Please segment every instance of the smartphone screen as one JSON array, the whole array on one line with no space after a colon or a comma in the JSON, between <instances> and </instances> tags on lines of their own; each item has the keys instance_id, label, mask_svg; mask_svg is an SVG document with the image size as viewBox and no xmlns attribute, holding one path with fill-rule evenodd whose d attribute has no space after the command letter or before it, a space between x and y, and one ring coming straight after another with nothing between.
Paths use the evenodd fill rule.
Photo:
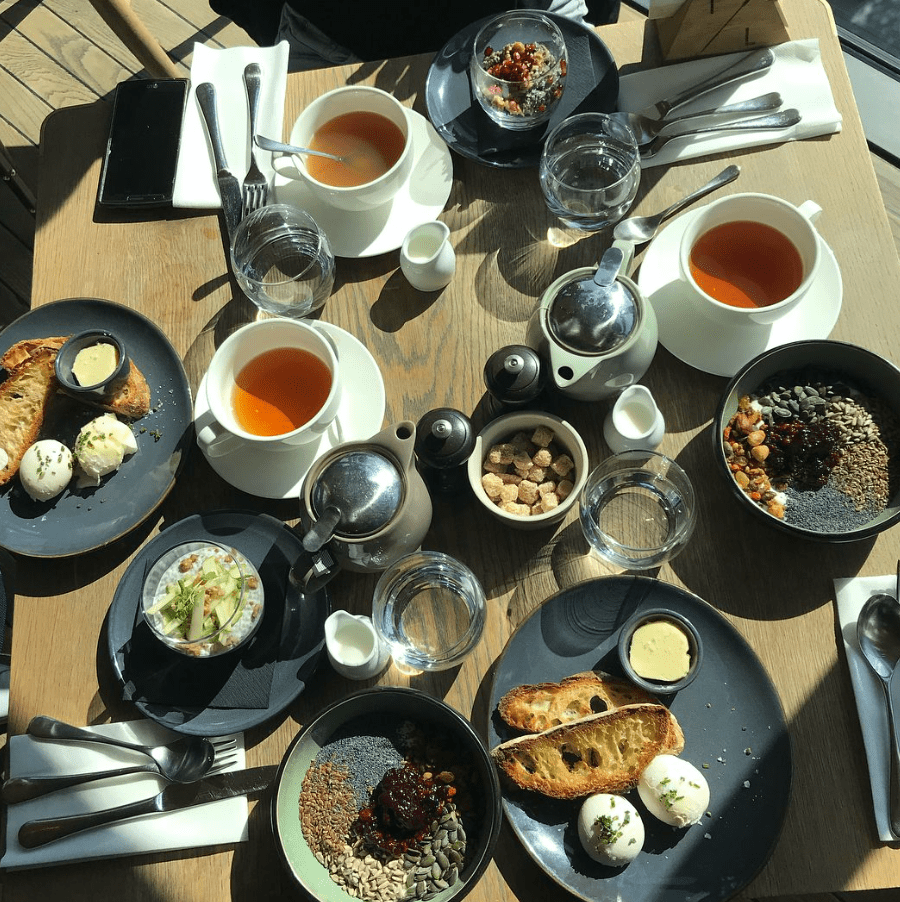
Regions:
<instances>
[{"instance_id":1,"label":"smartphone screen","mask_svg":"<svg viewBox=\"0 0 900 902\"><path fill-rule=\"evenodd\" d=\"M101 205L121 207L161 206L171 203L188 82L184 79L142 79L123 82L116 88L109 138L101 176L98 201Z\"/></svg>"}]
</instances>

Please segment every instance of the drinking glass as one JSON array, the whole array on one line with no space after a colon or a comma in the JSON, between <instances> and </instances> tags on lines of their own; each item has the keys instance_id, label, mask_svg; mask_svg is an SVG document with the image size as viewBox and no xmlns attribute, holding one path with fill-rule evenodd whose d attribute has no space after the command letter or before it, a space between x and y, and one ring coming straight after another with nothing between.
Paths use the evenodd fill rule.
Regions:
<instances>
[{"instance_id":1,"label":"drinking glass","mask_svg":"<svg viewBox=\"0 0 900 902\"><path fill-rule=\"evenodd\" d=\"M694 529L696 514L694 490L687 475L678 464L664 455L650 451L626 451L611 456L597 467L589 476L580 498L580 520L583 532L593 552L614 565L630 570L644 570L659 566L679 553L689 539Z\"/></svg>"},{"instance_id":2,"label":"drinking glass","mask_svg":"<svg viewBox=\"0 0 900 902\"><path fill-rule=\"evenodd\" d=\"M414 673L447 669L459 663L475 646L481 638L486 618L486 603L482 586L468 567L446 554L432 551L419 551L401 557L382 574L375 588L372 618L376 629L389 647L396 666L403 672Z\"/></svg>"},{"instance_id":3,"label":"drinking glass","mask_svg":"<svg viewBox=\"0 0 900 902\"><path fill-rule=\"evenodd\" d=\"M296 318L307 316L322 307L332 290L335 273L335 260L327 238L312 217L304 210L285 204L273 204L261 208L244 218L237 229L231 253L233 270L241 288L255 305L267 314Z\"/></svg>"},{"instance_id":4,"label":"drinking glass","mask_svg":"<svg viewBox=\"0 0 900 902\"><path fill-rule=\"evenodd\" d=\"M629 127L610 116L600 113L583 113L565 119L551 131L545 142L540 161L540 182L549 209L569 227L586 231L596 231L616 223L627 213L636 196L640 180L640 158L635 136Z\"/></svg>"}]
</instances>

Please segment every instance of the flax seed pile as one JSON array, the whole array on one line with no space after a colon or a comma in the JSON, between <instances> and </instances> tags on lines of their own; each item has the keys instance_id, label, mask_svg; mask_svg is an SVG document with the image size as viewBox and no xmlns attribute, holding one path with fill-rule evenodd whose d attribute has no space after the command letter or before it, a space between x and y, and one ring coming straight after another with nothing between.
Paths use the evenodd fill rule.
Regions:
<instances>
[{"instance_id":1,"label":"flax seed pile","mask_svg":"<svg viewBox=\"0 0 900 902\"><path fill-rule=\"evenodd\" d=\"M837 375L806 370L778 374L754 392L741 398L722 435L726 461L737 483L749 498L774 516L796 526L816 532L840 532L865 526L881 513L900 488L900 416L878 396L862 386L852 385Z\"/></svg>"},{"instance_id":2,"label":"flax seed pile","mask_svg":"<svg viewBox=\"0 0 900 902\"><path fill-rule=\"evenodd\" d=\"M467 864L466 845L475 839L480 820L477 777L464 750L448 734L400 719L361 717L331 737L313 761L303 781L299 801L299 816L303 835L319 863L328 870L331 879L353 898L383 902L408 899L427 900L458 881ZM407 794L398 799L400 783Z\"/></svg>"}]
</instances>

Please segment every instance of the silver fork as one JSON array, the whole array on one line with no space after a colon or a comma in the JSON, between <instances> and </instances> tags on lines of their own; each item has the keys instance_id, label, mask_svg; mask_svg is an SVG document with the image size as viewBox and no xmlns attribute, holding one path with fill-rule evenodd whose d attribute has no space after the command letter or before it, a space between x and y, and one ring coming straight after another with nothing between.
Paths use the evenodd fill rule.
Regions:
<instances>
[{"instance_id":1,"label":"silver fork","mask_svg":"<svg viewBox=\"0 0 900 902\"><path fill-rule=\"evenodd\" d=\"M243 78L248 99L249 119L250 166L243 182L243 216L245 217L266 204L268 199L268 180L259 168L256 161L254 151L260 89L260 66L256 63L250 63L244 69Z\"/></svg>"},{"instance_id":2,"label":"silver fork","mask_svg":"<svg viewBox=\"0 0 900 902\"><path fill-rule=\"evenodd\" d=\"M12 778L4 782L2 789L2 796L4 801L9 804L27 801L63 789L102 779L142 773L150 773L158 776L170 783L192 782L227 770L237 762L236 739L224 737L209 740L215 752L208 770L192 773L190 780L179 779L178 774L164 775L157 764L136 765L122 768L90 773L50 777L34 777Z\"/></svg>"}]
</instances>

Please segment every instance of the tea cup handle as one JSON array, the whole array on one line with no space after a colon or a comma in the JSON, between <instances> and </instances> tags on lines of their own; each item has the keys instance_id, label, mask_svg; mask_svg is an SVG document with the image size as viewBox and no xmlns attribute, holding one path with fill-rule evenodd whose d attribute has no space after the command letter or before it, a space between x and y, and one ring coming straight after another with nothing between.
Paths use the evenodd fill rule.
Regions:
<instances>
[{"instance_id":1,"label":"tea cup handle","mask_svg":"<svg viewBox=\"0 0 900 902\"><path fill-rule=\"evenodd\" d=\"M812 200L807 200L798 207L799 212L812 223L815 223L822 211L822 207Z\"/></svg>"},{"instance_id":2,"label":"tea cup handle","mask_svg":"<svg viewBox=\"0 0 900 902\"><path fill-rule=\"evenodd\" d=\"M198 443L206 455L213 458L220 457L232 452L241 444L241 439L229 432L211 417L202 425L198 421L196 434Z\"/></svg>"}]
</instances>

